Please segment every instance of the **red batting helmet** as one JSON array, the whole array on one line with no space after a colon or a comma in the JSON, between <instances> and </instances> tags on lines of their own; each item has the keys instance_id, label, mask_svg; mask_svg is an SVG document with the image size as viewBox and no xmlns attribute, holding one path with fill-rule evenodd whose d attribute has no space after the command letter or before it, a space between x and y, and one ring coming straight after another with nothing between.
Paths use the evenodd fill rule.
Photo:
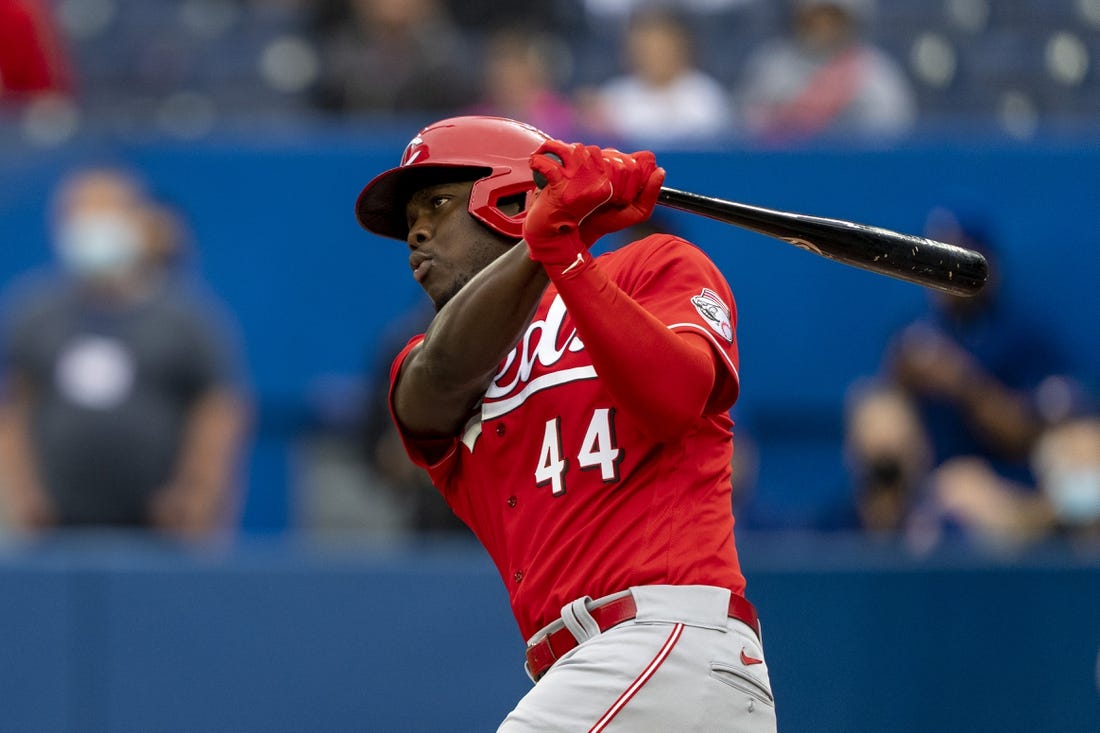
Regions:
<instances>
[{"instance_id":1,"label":"red batting helmet","mask_svg":"<svg viewBox=\"0 0 1100 733\"><path fill-rule=\"evenodd\" d=\"M467 172L476 179L471 191L468 209L470 214L498 233L511 238L521 239L524 212L509 217L498 207L502 199L525 194L535 188L528 159L549 137L530 125L506 118L485 116L465 116L441 120L426 127L413 138L405 149L399 166L377 176L369 182L359 195L356 206L357 219L364 228L383 236L404 240L409 235L405 207L411 194L424 186L454 178L452 171Z\"/></svg>"}]
</instances>

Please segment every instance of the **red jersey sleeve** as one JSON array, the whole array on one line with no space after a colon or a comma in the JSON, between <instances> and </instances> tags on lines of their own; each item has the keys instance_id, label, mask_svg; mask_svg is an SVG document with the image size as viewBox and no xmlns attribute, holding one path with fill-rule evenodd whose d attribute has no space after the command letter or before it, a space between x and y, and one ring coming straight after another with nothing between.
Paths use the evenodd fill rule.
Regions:
<instances>
[{"instance_id":1,"label":"red jersey sleeve","mask_svg":"<svg viewBox=\"0 0 1100 733\"><path fill-rule=\"evenodd\" d=\"M714 353L719 386L708 405L708 411L724 411L733 406L739 391L739 357L736 335L737 312L732 292L725 278L714 263L697 247L682 239L664 234L656 234L639 241L620 251L624 256L629 252L629 262L615 278L621 288L648 311L676 332L691 332L708 339Z\"/></svg>"}]
</instances>

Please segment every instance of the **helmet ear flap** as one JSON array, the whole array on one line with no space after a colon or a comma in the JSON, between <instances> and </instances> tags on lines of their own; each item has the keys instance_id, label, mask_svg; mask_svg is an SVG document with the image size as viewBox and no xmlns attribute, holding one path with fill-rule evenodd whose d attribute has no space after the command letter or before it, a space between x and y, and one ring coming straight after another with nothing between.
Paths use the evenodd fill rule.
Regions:
<instances>
[{"instance_id":1,"label":"helmet ear flap","mask_svg":"<svg viewBox=\"0 0 1100 733\"><path fill-rule=\"evenodd\" d=\"M501 185L495 180L496 174L476 181L471 191L469 209L470 213L492 229L509 238L518 239L522 238L522 227L530 201L530 194L535 188L533 180L525 181L515 181Z\"/></svg>"}]
</instances>

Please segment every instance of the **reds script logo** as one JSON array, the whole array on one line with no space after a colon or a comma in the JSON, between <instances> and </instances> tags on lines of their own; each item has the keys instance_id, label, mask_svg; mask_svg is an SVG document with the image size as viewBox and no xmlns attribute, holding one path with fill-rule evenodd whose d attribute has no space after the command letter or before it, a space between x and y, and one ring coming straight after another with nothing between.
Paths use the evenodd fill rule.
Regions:
<instances>
[{"instance_id":1,"label":"reds script logo","mask_svg":"<svg viewBox=\"0 0 1100 733\"><path fill-rule=\"evenodd\" d=\"M721 299L719 295L710 289L704 288L699 294L691 298L691 302L709 326L729 343L733 342L733 330L730 315L730 310Z\"/></svg>"},{"instance_id":2,"label":"reds script logo","mask_svg":"<svg viewBox=\"0 0 1100 733\"><path fill-rule=\"evenodd\" d=\"M558 295L551 303L544 319L531 322L517 347L510 352L484 395L480 412L471 417L463 430L462 441L471 452L482 431L482 421L502 416L521 406L531 395L549 388L572 382L597 378L595 368L590 364L544 372L532 380L531 375L536 365L546 368L555 367L566 354L580 352L585 346L574 329L564 334L564 322L567 312L564 302Z\"/></svg>"},{"instance_id":3,"label":"reds script logo","mask_svg":"<svg viewBox=\"0 0 1100 733\"><path fill-rule=\"evenodd\" d=\"M574 329L564 333L564 321L567 314L566 307L560 296L555 296L543 320L532 321L518 345L506 358L500 370L486 391L482 414L483 419L498 417L520 406L530 395L548 388L575 381L596 378L596 373L592 364L546 372L531 380L532 371L536 365L546 368L555 367L566 354L583 351L584 345Z\"/></svg>"}]
</instances>

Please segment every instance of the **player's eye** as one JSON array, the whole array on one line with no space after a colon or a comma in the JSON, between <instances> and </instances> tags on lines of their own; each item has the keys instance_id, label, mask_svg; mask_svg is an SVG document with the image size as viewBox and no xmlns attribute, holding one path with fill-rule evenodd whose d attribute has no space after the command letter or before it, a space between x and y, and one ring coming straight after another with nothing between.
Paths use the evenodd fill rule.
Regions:
<instances>
[{"instance_id":1,"label":"player's eye","mask_svg":"<svg viewBox=\"0 0 1100 733\"><path fill-rule=\"evenodd\" d=\"M451 197L447 195L436 195L431 198L430 203L432 208L438 208L448 201Z\"/></svg>"}]
</instances>

